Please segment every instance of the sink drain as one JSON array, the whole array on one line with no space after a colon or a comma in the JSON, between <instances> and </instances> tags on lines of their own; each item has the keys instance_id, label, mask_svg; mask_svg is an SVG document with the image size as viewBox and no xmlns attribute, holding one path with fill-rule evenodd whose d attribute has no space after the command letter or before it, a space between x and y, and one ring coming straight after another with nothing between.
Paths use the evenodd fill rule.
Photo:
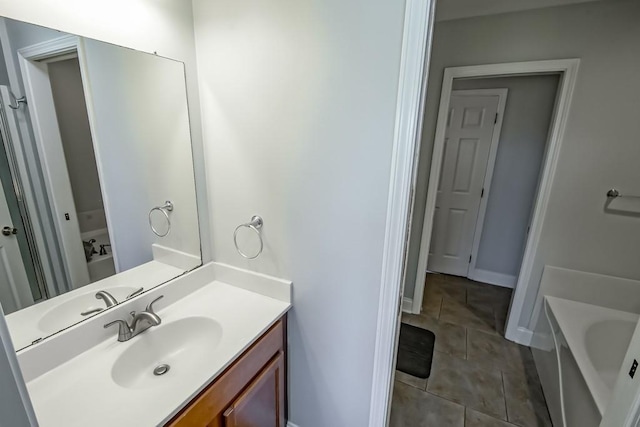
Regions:
<instances>
[{"instance_id":1,"label":"sink drain","mask_svg":"<svg viewBox=\"0 0 640 427\"><path fill-rule=\"evenodd\" d=\"M170 365L166 364L161 364L154 368L153 373L154 375L159 376L166 374L170 369Z\"/></svg>"}]
</instances>

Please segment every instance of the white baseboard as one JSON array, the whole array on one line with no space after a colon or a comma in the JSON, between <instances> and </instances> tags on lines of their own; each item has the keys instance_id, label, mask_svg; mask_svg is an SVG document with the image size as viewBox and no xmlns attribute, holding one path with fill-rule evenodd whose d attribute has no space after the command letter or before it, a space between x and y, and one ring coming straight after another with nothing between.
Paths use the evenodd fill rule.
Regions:
<instances>
[{"instance_id":1,"label":"white baseboard","mask_svg":"<svg viewBox=\"0 0 640 427\"><path fill-rule=\"evenodd\" d=\"M407 297L403 297L402 306L402 311L408 313L412 313L413 307L413 301L412 299Z\"/></svg>"},{"instance_id":2,"label":"white baseboard","mask_svg":"<svg viewBox=\"0 0 640 427\"><path fill-rule=\"evenodd\" d=\"M506 334L506 338L512 341L525 346L530 346L533 338L533 331L523 327L517 327L515 334Z\"/></svg>"},{"instance_id":3,"label":"white baseboard","mask_svg":"<svg viewBox=\"0 0 640 427\"><path fill-rule=\"evenodd\" d=\"M292 423L288 421L286 427L298 427L297 425Z\"/></svg>"},{"instance_id":4,"label":"white baseboard","mask_svg":"<svg viewBox=\"0 0 640 427\"><path fill-rule=\"evenodd\" d=\"M475 281L481 282L503 287L511 288L514 289L517 282L517 276L508 275L487 270L479 269L469 270L469 278Z\"/></svg>"}]
</instances>

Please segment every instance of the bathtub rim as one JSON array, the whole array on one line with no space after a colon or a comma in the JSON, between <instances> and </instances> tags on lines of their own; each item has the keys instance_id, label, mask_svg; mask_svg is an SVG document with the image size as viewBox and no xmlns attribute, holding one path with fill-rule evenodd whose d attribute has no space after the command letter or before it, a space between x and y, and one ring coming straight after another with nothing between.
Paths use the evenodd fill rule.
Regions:
<instances>
[{"instance_id":1,"label":"bathtub rim","mask_svg":"<svg viewBox=\"0 0 640 427\"><path fill-rule=\"evenodd\" d=\"M591 361L585 343L586 333L590 326L599 321L608 320L621 320L635 322L637 327L640 314L623 311L551 296L545 296L545 303L548 307L562 333L571 354L576 362L586 384L601 415L603 415L613 393L613 388L609 388ZM628 348L623 351L627 353Z\"/></svg>"}]
</instances>

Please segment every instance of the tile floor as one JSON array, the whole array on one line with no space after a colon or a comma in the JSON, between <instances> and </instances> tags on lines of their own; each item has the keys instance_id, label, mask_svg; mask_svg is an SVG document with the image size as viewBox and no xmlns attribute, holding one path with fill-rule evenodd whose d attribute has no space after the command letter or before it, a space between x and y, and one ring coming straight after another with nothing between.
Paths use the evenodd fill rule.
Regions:
<instances>
[{"instance_id":1,"label":"tile floor","mask_svg":"<svg viewBox=\"0 0 640 427\"><path fill-rule=\"evenodd\" d=\"M430 330L436 334L434 358L430 378L421 380L396 370L390 427L514 427L535 427L552 426L530 350L526 347L507 341L502 335L511 296L511 289L488 285L453 276L428 274L421 315L403 314L403 322Z\"/></svg>"}]
</instances>

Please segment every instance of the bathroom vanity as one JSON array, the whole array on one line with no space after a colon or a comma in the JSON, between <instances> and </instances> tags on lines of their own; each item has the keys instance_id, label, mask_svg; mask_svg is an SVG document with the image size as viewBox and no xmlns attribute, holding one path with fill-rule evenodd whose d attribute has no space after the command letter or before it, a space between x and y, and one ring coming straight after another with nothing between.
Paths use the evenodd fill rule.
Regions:
<instances>
[{"instance_id":1,"label":"bathroom vanity","mask_svg":"<svg viewBox=\"0 0 640 427\"><path fill-rule=\"evenodd\" d=\"M10 278L0 288L0 300L17 359L24 382L39 426L47 427L126 426L260 425L282 427L286 424L286 315L291 306L291 282L219 263L202 264L199 217L184 66L182 62L19 21L0 17L0 67L12 71L22 84L0 85L0 163L9 165L0 189L11 209L0 214L6 229L0 238L0 247L9 253L10 262L0 263L0 276ZM256 216L227 235L242 257L253 260L262 252L261 218ZM36 148L37 156L25 156L25 148ZM26 96L15 95L19 87L24 87ZM259 250L245 254L257 243ZM42 181L42 188L30 185Z\"/></svg>"},{"instance_id":2,"label":"bathroom vanity","mask_svg":"<svg viewBox=\"0 0 640 427\"><path fill-rule=\"evenodd\" d=\"M98 426L131 425L141 426L242 425L256 417L271 426L283 426L285 422L286 334L286 314L291 306L291 282L253 273L223 264L210 263L202 267L115 308L104 312L49 339L18 352L18 358L40 426ZM138 312L162 295L153 307L162 322L127 340L119 343L117 328L104 328L105 324L128 317L130 311Z\"/></svg>"}]
</instances>

